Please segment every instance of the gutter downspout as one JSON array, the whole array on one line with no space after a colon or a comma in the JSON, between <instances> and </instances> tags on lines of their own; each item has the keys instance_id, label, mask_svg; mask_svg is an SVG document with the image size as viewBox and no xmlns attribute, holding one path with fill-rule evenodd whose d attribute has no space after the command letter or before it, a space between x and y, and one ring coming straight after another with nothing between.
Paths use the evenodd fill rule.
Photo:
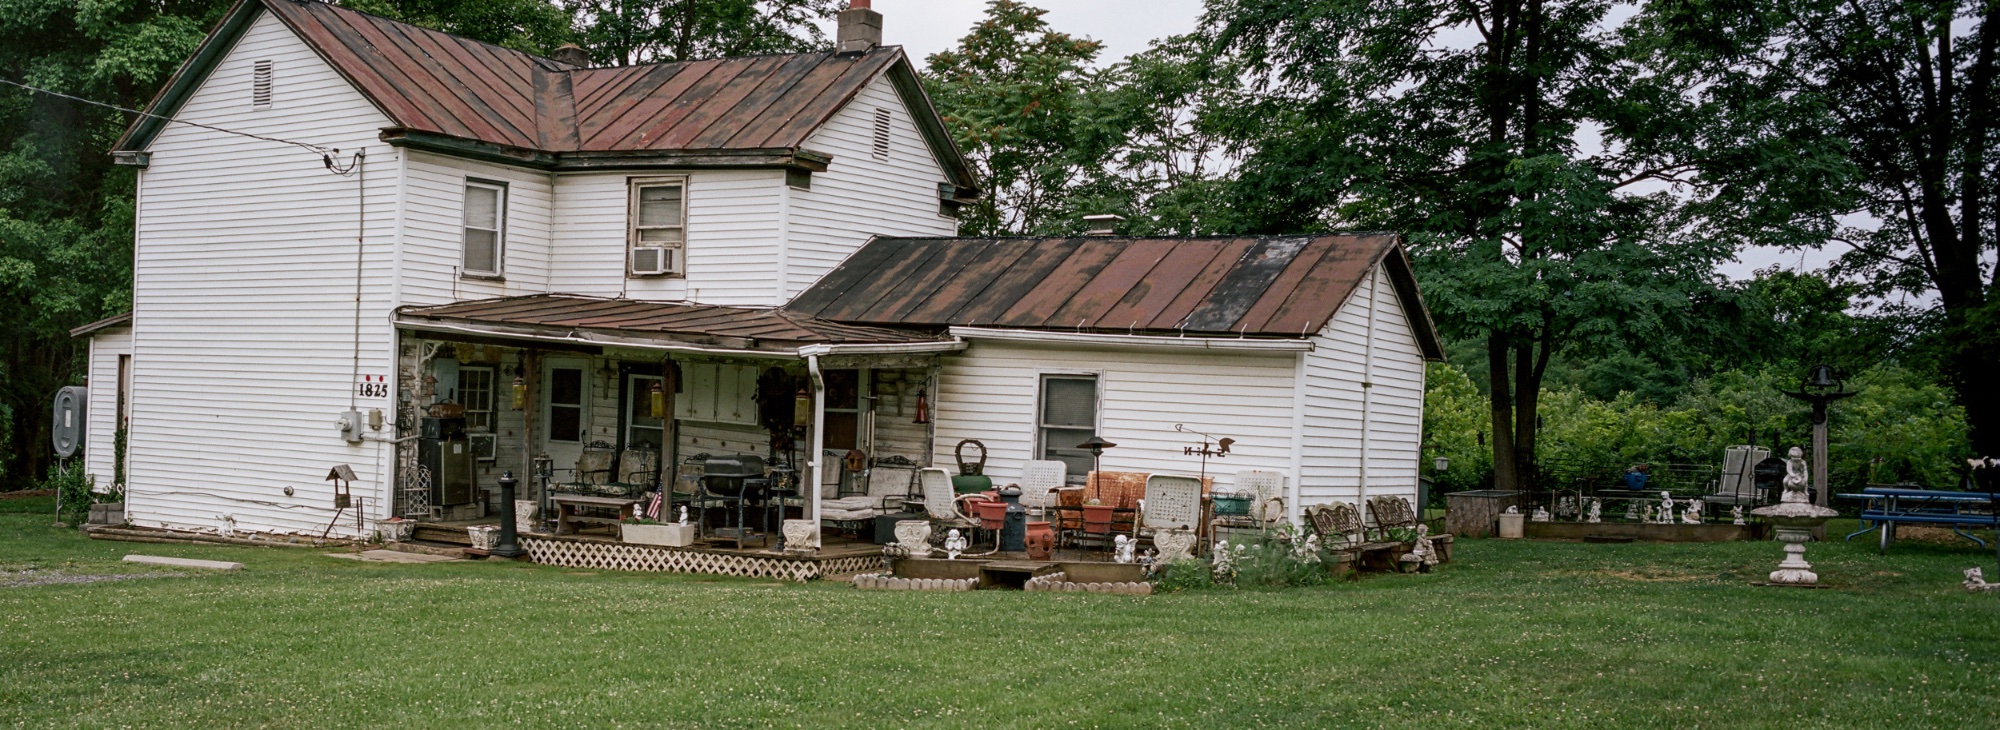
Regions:
<instances>
[{"instance_id":1,"label":"gutter downspout","mask_svg":"<svg viewBox=\"0 0 2000 730\"><path fill-rule=\"evenodd\" d=\"M387 376L390 396L387 411L392 437L386 442L394 446L386 456L386 463L378 463L378 473L389 475L382 499L383 507L378 519L390 519L395 517L396 506L394 502L395 486L400 481L403 445L420 434L405 436L395 430L400 422L401 352L402 331L396 326L397 311L402 305L405 240L404 232L407 206L408 156L407 150L395 150L397 158L394 222L392 234L392 265L388 275L390 280L390 305L388 309L389 345Z\"/></svg>"},{"instance_id":2,"label":"gutter downspout","mask_svg":"<svg viewBox=\"0 0 2000 730\"><path fill-rule=\"evenodd\" d=\"M817 354L808 354L806 358L813 389L813 410L810 465L811 481L800 486L809 488L811 494L809 519L813 520L814 526L813 538L815 547L820 547L819 519L821 506L825 401L823 375L820 368Z\"/></svg>"},{"instance_id":3,"label":"gutter downspout","mask_svg":"<svg viewBox=\"0 0 2000 730\"><path fill-rule=\"evenodd\" d=\"M1369 289L1370 299L1364 349L1364 367L1362 387L1361 450L1359 457L1360 478L1357 505L1365 516L1369 484L1369 462L1371 446L1372 420L1373 354L1375 341L1377 304L1379 300L1379 268L1370 272Z\"/></svg>"}]
</instances>

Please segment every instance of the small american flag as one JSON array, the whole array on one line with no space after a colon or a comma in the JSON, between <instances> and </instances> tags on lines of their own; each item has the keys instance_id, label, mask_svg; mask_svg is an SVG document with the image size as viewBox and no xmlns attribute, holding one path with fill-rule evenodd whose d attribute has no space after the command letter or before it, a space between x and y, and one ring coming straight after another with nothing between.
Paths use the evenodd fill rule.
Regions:
<instances>
[{"instance_id":1,"label":"small american flag","mask_svg":"<svg viewBox=\"0 0 2000 730\"><path fill-rule=\"evenodd\" d=\"M662 507L662 493L657 491L653 493L644 510L644 516L648 519L659 520Z\"/></svg>"}]
</instances>

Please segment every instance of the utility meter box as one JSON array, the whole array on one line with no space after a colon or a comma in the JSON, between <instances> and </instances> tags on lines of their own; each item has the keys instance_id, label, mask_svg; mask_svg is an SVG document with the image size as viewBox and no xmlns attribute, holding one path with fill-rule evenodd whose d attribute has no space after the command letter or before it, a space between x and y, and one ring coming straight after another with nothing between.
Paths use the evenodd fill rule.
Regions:
<instances>
[{"instance_id":1,"label":"utility meter box","mask_svg":"<svg viewBox=\"0 0 2000 730\"><path fill-rule=\"evenodd\" d=\"M363 442L363 417L361 411L346 411L341 413L336 423L342 438L350 444L357 444Z\"/></svg>"}]
</instances>

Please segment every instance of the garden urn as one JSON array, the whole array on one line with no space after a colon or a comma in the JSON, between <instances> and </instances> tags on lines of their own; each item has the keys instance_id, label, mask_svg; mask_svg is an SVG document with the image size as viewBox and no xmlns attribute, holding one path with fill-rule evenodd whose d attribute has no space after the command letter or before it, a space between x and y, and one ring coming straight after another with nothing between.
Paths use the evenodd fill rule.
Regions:
<instances>
[{"instance_id":1,"label":"garden urn","mask_svg":"<svg viewBox=\"0 0 2000 730\"><path fill-rule=\"evenodd\" d=\"M1052 555L1054 544L1054 532L1049 521L1030 521L1026 523L1025 549L1030 559L1035 560L1046 560Z\"/></svg>"}]
</instances>

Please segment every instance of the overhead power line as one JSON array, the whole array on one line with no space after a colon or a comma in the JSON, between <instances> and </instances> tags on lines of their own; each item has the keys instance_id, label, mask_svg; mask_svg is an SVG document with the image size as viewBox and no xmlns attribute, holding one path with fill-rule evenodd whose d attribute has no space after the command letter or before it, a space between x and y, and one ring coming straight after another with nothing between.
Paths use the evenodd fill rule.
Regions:
<instances>
[{"instance_id":1,"label":"overhead power line","mask_svg":"<svg viewBox=\"0 0 2000 730\"><path fill-rule=\"evenodd\" d=\"M169 123L177 123L217 132L269 142L299 147L319 155L328 169L341 176L351 174L354 166L352 160L345 167L335 166L334 157L340 151L336 148L329 148L319 145L239 131L202 123L161 115L33 86L1 78L0 83L30 91L140 116L159 119Z\"/></svg>"}]
</instances>

